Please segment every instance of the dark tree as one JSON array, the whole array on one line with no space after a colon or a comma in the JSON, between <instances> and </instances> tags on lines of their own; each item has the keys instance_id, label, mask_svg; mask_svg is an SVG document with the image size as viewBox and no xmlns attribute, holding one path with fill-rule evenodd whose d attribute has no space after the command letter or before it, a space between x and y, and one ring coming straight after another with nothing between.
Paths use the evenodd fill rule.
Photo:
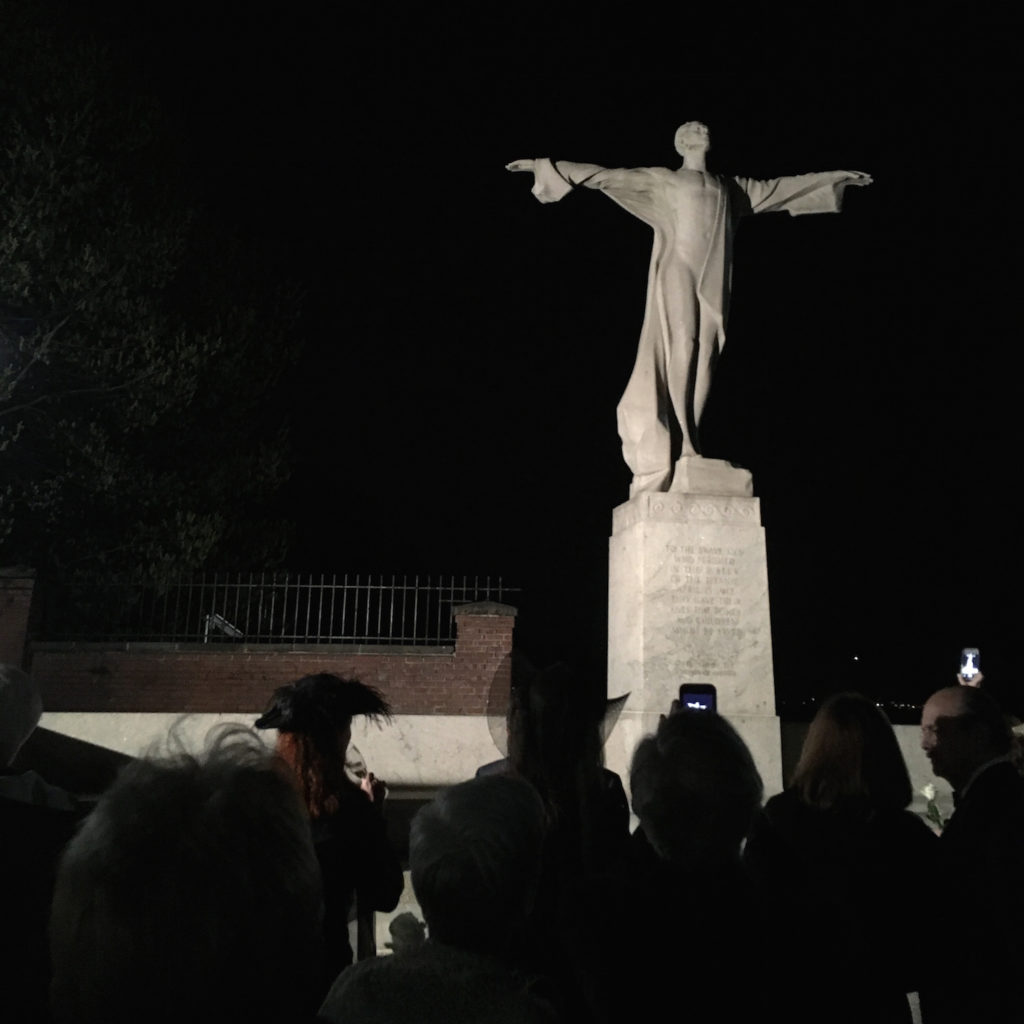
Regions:
<instances>
[{"instance_id":1,"label":"dark tree","mask_svg":"<svg viewBox=\"0 0 1024 1024\"><path fill-rule=\"evenodd\" d=\"M262 512L287 475L286 429L273 389L298 350L298 300L223 221L210 217L193 197L157 101L140 94L131 75L56 6L0 4L0 561L27 563L65 580L100 573L149 582L204 567L271 565L283 557L288 530Z\"/></svg>"}]
</instances>

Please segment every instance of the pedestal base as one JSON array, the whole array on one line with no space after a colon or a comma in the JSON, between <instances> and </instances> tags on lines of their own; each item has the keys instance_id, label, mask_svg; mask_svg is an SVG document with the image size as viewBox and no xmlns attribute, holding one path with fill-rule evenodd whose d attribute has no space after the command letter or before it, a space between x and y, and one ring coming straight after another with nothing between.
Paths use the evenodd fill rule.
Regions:
<instances>
[{"instance_id":1,"label":"pedestal base","mask_svg":"<svg viewBox=\"0 0 1024 1024\"><path fill-rule=\"evenodd\" d=\"M719 711L737 727L752 749L769 793L781 788L781 750L775 710L765 542L758 500L750 495L750 473L724 463L695 459L688 460L686 480L713 483L721 493L642 493L614 510L610 545L608 693L613 696L629 691L630 697L606 753L610 767L621 772L641 736L656 729L659 714L667 713L682 683L712 683L717 689Z\"/></svg>"}]
</instances>

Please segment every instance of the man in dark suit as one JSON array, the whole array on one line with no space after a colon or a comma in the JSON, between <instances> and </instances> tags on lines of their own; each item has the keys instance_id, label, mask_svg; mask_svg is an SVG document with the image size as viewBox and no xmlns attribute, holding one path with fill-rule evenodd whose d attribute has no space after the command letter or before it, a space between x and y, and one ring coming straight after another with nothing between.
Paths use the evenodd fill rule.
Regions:
<instances>
[{"instance_id":1,"label":"man in dark suit","mask_svg":"<svg viewBox=\"0 0 1024 1024\"><path fill-rule=\"evenodd\" d=\"M940 838L939 877L932 887L931 911L953 961L937 972L935 989L921 994L928 1023L949 1021L1000 1022L1015 1019L1020 1010L1016 978L1024 951L1021 933L1024 920L1022 873L1024 866L1024 780L1011 761L1012 734L997 704L983 690L962 686L940 689L927 700L922 713L922 745L935 773L953 785L955 809Z\"/></svg>"}]
</instances>

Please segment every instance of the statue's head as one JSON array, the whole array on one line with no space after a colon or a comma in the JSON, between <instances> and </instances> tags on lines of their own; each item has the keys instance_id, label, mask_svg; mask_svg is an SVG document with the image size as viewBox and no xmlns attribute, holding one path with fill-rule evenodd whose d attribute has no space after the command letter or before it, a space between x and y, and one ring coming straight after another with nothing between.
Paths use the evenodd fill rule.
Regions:
<instances>
[{"instance_id":1,"label":"statue's head","mask_svg":"<svg viewBox=\"0 0 1024 1024\"><path fill-rule=\"evenodd\" d=\"M696 151L707 152L710 148L710 132L706 125L698 121L691 121L685 123L678 128L675 134L674 143L677 152L684 157L688 154Z\"/></svg>"}]
</instances>

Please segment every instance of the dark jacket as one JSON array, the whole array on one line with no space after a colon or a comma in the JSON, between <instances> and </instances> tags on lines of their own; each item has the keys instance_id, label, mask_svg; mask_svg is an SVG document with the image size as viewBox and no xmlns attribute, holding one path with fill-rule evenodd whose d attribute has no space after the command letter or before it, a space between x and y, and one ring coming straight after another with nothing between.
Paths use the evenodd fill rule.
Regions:
<instances>
[{"instance_id":1,"label":"dark jacket","mask_svg":"<svg viewBox=\"0 0 1024 1024\"><path fill-rule=\"evenodd\" d=\"M915 941L906 929L905 907L927 889L937 849L937 839L920 817L907 810L819 809L808 805L793 789L769 799L753 829L743 853L746 866L767 896L806 920L799 941L821 958L821 998L836 1007L834 1020L911 1021L906 993L919 989L924 943ZM809 949L793 949L794 960L799 960Z\"/></svg>"},{"instance_id":2,"label":"dark jacket","mask_svg":"<svg viewBox=\"0 0 1024 1024\"><path fill-rule=\"evenodd\" d=\"M48 999L50 968L47 932L50 907L58 864L64 849L73 836L87 808L76 804L71 797L59 801L47 800L54 789L38 780L38 787L22 786L17 795L2 783L28 782L30 773L20 775L3 769L0 773L0 876L3 880L3 895L0 907L0 989L7 1007L17 1007L17 1019L27 1024L49 1020Z\"/></svg>"},{"instance_id":3,"label":"dark jacket","mask_svg":"<svg viewBox=\"0 0 1024 1024\"><path fill-rule=\"evenodd\" d=\"M739 1024L780 1019L795 1024L828 1019L826 1015L812 1016L803 1011L804 994L782 968L789 951L779 939L778 919L737 863L682 869L660 860L648 845L631 874L588 879L576 887L564 906L562 928L588 1021L598 1024L616 1024L623 1021L684 1021L688 1024Z\"/></svg>"},{"instance_id":4,"label":"dark jacket","mask_svg":"<svg viewBox=\"0 0 1024 1024\"><path fill-rule=\"evenodd\" d=\"M404 880L401 863L387 836L385 822L380 810L354 785L350 794L346 792L335 814L315 819L312 823L314 846L322 873L325 912L324 931L326 958L324 993L340 971L353 962L353 953L349 939L348 924L356 905L361 912L394 910L403 892Z\"/></svg>"},{"instance_id":5,"label":"dark jacket","mask_svg":"<svg viewBox=\"0 0 1024 1024\"><path fill-rule=\"evenodd\" d=\"M418 950L362 961L341 975L322 1006L318 1020L335 1024L518 1024L558 1024L553 1010L536 985L535 980L496 960L472 952L429 941Z\"/></svg>"},{"instance_id":6,"label":"dark jacket","mask_svg":"<svg viewBox=\"0 0 1024 1024\"><path fill-rule=\"evenodd\" d=\"M934 926L933 950L936 969L922 991L922 1007L925 1024L952 1024L966 1020L974 1024L995 1024L1022 1018L1019 971L1024 960L1024 780L1010 762L1004 761L987 766L956 799L956 808L938 843L940 873L927 907Z\"/></svg>"}]
</instances>

